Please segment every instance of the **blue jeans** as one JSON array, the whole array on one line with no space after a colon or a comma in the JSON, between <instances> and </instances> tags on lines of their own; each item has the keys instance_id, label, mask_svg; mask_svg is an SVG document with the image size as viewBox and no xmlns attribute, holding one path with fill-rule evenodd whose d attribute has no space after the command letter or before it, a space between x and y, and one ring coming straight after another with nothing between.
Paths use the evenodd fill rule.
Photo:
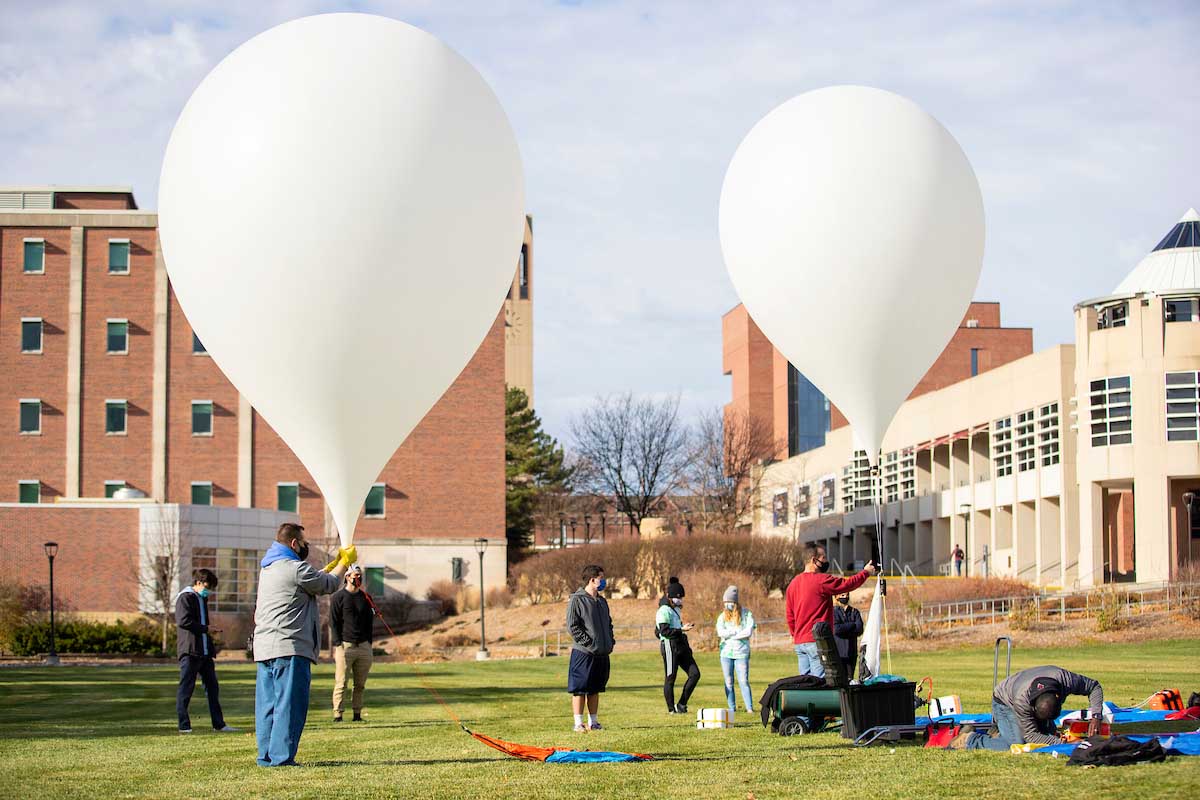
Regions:
<instances>
[{"instance_id":1,"label":"blue jeans","mask_svg":"<svg viewBox=\"0 0 1200 800\"><path fill-rule=\"evenodd\" d=\"M793 645L798 659L798 674L808 674L820 678L825 676L823 667L820 660L818 648L815 642Z\"/></svg>"},{"instance_id":2,"label":"blue jeans","mask_svg":"<svg viewBox=\"0 0 1200 800\"><path fill-rule=\"evenodd\" d=\"M286 656L257 663L256 695L255 706L258 765L266 767L295 765L295 758L306 719L310 694L311 662L303 656Z\"/></svg>"},{"instance_id":3,"label":"blue jeans","mask_svg":"<svg viewBox=\"0 0 1200 800\"><path fill-rule=\"evenodd\" d=\"M735 711L736 703L736 698L734 686L734 677L736 672L737 683L740 687L746 711L750 713L753 708L752 695L748 677L749 667L749 658L742 658L736 659L721 657L720 659L724 680L728 709L731 712Z\"/></svg>"},{"instance_id":4,"label":"blue jeans","mask_svg":"<svg viewBox=\"0 0 1200 800\"><path fill-rule=\"evenodd\" d=\"M985 733L975 733L967 740L967 749L983 749L1006 752L1010 750L1010 744L1024 744L1024 738L1014 711L1008 706L993 701L992 708L993 723L999 728L999 737L991 738Z\"/></svg>"}]
</instances>

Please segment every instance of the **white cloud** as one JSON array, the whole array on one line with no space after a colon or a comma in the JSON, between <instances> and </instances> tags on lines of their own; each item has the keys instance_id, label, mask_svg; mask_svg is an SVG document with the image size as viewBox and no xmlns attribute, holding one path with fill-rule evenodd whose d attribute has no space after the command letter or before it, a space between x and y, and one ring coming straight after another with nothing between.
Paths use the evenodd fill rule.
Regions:
<instances>
[{"instance_id":1,"label":"white cloud","mask_svg":"<svg viewBox=\"0 0 1200 800\"><path fill-rule=\"evenodd\" d=\"M765 112L797 93L831 83L868 83L908 94L946 124L974 161L984 192L990 230L979 297L1002 301L1006 323L1034 327L1038 347L1072 339L1071 304L1109 291L1189 205L1200 205L1200 157L1193 141L1200 124L1194 44L1200 37L1200 9L1188 2L1122 6L1087 2L827 3L531 2L223 2L53 2L6 12L0 36L0 181L133 183L143 207L154 205L159 160L175 116L196 83L229 49L271 25L305 13L343 9L378 11L416 24L443 38L477 66L496 89L518 133L527 172L527 196L537 235L535 339L537 403L553 433L563 435L569 416L593 395L619 391L683 394L685 407L726 402L728 382L720 373L720 316L737 302L724 271L716 231L717 202L725 167L742 136Z\"/></svg>"}]
</instances>

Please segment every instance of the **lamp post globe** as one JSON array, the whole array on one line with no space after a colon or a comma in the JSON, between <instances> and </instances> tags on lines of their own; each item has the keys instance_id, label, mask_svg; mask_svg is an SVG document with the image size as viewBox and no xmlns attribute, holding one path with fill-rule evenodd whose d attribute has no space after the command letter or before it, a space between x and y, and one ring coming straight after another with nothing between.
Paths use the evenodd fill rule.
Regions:
<instances>
[{"instance_id":1,"label":"lamp post globe","mask_svg":"<svg viewBox=\"0 0 1200 800\"><path fill-rule=\"evenodd\" d=\"M475 656L477 661L487 660L491 657L486 645L485 618L485 599L483 558L488 546L489 539L481 537L474 540L475 548L479 556L480 594L480 623L481 629L480 648Z\"/></svg>"}]
</instances>

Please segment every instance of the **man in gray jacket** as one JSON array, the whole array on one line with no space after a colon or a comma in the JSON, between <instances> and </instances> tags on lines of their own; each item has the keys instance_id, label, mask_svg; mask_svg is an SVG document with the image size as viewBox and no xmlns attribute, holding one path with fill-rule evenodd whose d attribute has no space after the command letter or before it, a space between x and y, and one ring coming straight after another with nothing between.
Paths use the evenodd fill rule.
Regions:
<instances>
[{"instance_id":1,"label":"man in gray jacket","mask_svg":"<svg viewBox=\"0 0 1200 800\"><path fill-rule=\"evenodd\" d=\"M566 623L574 642L570 657L567 692L571 694L574 719L574 732L602 729L598 716L599 694L605 691L610 671L610 655L614 646L614 636L611 616L606 600L600 593L607 587L603 567L589 564L582 570L583 586L570 596L567 610ZM584 716L585 705L588 715L586 722Z\"/></svg>"},{"instance_id":2,"label":"man in gray jacket","mask_svg":"<svg viewBox=\"0 0 1200 800\"><path fill-rule=\"evenodd\" d=\"M1010 676L996 686L993 698L993 722L999 734L993 738L985 733L975 733L972 726L964 726L963 730L949 745L955 749L985 749L1007 752L1012 744L1034 743L1047 745L1060 743L1062 739L1057 733L1055 722L1060 714L1065 697L1069 695L1086 695L1089 699L1089 735L1098 734L1103 712L1103 689L1096 680L1052 665L1045 665L1027 669Z\"/></svg>"},{"instance_id":3,"label":"man in gray jacket","mask_svg":"<svg viewBox=\"0 0 1200 800\"><path fill-rule=\"evenodd\" d=\"M318 596L332 593L340 587L343 573L358 557L354 547L339 549L338 558L320 571L307 563L309 548L300 525L285 522L277 532L276 539L262 559L258 588L253 646L257 666L255 715L259 765L267 767L296 765L295 758L308 711L312 663L316 663L319 645L319 623Z\"/></svg>"}]
</instances>

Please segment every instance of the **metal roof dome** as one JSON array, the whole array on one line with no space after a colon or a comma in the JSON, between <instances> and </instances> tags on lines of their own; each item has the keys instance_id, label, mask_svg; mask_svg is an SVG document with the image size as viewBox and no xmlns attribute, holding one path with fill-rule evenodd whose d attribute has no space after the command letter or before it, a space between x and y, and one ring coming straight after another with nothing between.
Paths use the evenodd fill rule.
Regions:
<instances>
[{"instance_id":1,"label":"metal roof dome","mask_svg":"<svg viewBox=\"0 0 1200 800\"><path fill-rule=\"evenodd\" d=\"M1200 215L1194 208L1189 210L1158 244L1125 278L1113 291L1114 295L1149 292L1159 294L1177 291L1200 290Z\"/></svg>"}]
</instances>

